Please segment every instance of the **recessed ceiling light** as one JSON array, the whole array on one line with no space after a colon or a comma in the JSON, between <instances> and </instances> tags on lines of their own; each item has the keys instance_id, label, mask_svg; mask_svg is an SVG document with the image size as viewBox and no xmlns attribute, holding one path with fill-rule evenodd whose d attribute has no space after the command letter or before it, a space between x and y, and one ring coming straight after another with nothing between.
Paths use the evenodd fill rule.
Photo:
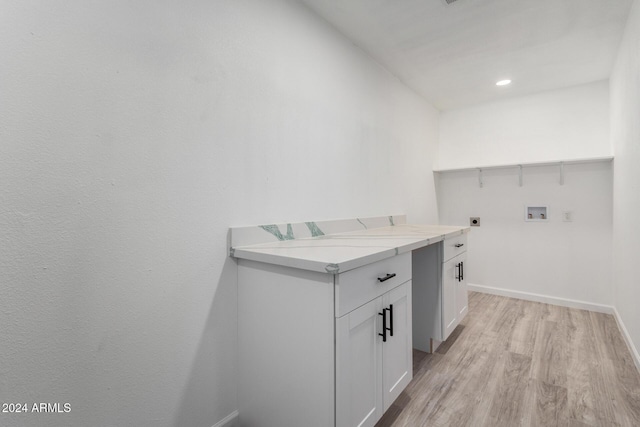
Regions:
<instances>
[{"instance_id":1,"label":"recessed ceiling light","mask_svg":"<svg viewBox=\"0 0 640 427\"><path fill-rule=\"evenodd\" d=\"M507 79L503 80L501 80L497 82L496 83L497 86L502 86L509 85L511 82L511 80Z\"/></svg>"}]
</instances>

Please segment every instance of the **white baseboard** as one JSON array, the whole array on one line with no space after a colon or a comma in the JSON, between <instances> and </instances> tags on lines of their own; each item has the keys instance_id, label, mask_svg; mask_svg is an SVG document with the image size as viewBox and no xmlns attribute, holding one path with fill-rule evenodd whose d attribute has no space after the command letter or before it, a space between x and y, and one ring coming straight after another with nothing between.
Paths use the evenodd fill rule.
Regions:
<instances>
[{"instance_id":1,"label":"white baseboard","mask_svg":"<svg viewBox=\"0 0 640 427\"><path fill-rule=\"evenodd\" d=\"M576 300L562 298L538 294L492 287L468 283L468 289L472 291L491 294L509 297L519 299L556 305L571 308L581 309L591 311L609 314L614 314L614 307L612 306L599 304Z\"/></svg>"},{"instance_id":2,"label":"white baseboard","mask_svg":"<svg viewBox=\"0 0 640 427\"><path fill-rule=\"evenodd\" d=\"M635 365L640 373L640 355L633 342L616 308L614 306L614 312L613 314L616 320L618 327L622 334L629 349L633 359Z\"/></svg>"},{"instance_id":3,"label":"white baseboard","mask_svg":"<svg viewBox=\"0 0 640 427\"><path fill-rule=\"evenodd\" d=\"M239 412L236 410L218 422L214 425L211 427L239 427L239 422L238 420Z\"/></svg>"}]
</instances>

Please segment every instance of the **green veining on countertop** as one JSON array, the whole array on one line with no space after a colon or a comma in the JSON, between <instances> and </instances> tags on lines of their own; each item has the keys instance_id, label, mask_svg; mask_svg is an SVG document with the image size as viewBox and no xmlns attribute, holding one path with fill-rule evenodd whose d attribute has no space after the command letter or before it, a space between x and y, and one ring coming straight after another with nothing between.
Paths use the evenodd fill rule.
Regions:
<instances>
[{"instance_id":1,"label":"green veining on countertop","mask_svg":"<svg viewBox=\"0 0 640 427\"><path fill-rule=\"evenodd\" d=\"M309 229L311 233L312 237L324 236L325 235L315 222L305 222L306 225Z\"/></svg>"},{"instance_id":2,"label":"green veining on countertop","mask_svg":"<svg viewBox=\"0 0 640 427\"><path fill-rule=\"evenodd\" d=\"M293 240L295 239L292 228L291 223L287 223L287 234L283 235L276 224L266 225L260 225L259 227L275 236L279 241L289 240Z\"/></svg>"},{"instance_id":3,"label":"green veining on countertop","mask_svg":"<svg viewBox=\"0 0 640 427\"><path fill-rule=\"evenodd\" d=\"M366 229L368 229L368 227L358 218L355 219Z\"/></svg>"},{"instance_id":4,"label":"green veining on countertop","mask_svg":"<svg viewBox=\"0 0 640 427\"><path fill-rule=\"evenodd\" d=\"M391 226L395 226L393 218L393 216L389 216L388 218Z\"/></svg>"}]
</instances>

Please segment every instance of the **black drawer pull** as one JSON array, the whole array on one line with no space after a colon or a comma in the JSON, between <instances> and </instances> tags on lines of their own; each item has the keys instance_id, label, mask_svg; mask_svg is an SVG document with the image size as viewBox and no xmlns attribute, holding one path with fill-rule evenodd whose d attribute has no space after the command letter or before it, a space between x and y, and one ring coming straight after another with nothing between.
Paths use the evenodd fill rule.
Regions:
<instances>
[{"instance_id":1,"label":"black drawer pull","mask_svg":"<svg viewBox=\"0 0 640 427\"><path fill-rule=\"evenodd\" d=\"M378 281L380 282L384 282L396 276L396 274L394 273L390 274L387 274L385 277L381 278L379 276Z\"/></svg>"},{"instance_id":2,"label":"black drawer pull","mask_svg":"<svg viewBox=\"0 0 640 427\"><path fill-rule=\"evenodd\" d=\"M457 248L459 248L465 245L462 243L457 243L459 244L455 244L456 249Z\"/></svg>"}]
</instances>

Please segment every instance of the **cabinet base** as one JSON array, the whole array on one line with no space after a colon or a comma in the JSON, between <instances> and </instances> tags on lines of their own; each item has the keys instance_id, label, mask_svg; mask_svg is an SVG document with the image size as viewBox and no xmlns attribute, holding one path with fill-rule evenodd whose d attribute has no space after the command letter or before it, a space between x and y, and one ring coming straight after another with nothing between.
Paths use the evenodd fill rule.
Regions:
<instances>
[{"instance_id":1,"label":"cabinet base","mask_svg":"<svg viewBox=\"0 0 640 427\"><path fill-rule=\"evenodd\" d=\"M431 338L430 340L429 353L434 353L437 349L442 343L441 341L438 341Z\"/></svg>"}]
</instances>

